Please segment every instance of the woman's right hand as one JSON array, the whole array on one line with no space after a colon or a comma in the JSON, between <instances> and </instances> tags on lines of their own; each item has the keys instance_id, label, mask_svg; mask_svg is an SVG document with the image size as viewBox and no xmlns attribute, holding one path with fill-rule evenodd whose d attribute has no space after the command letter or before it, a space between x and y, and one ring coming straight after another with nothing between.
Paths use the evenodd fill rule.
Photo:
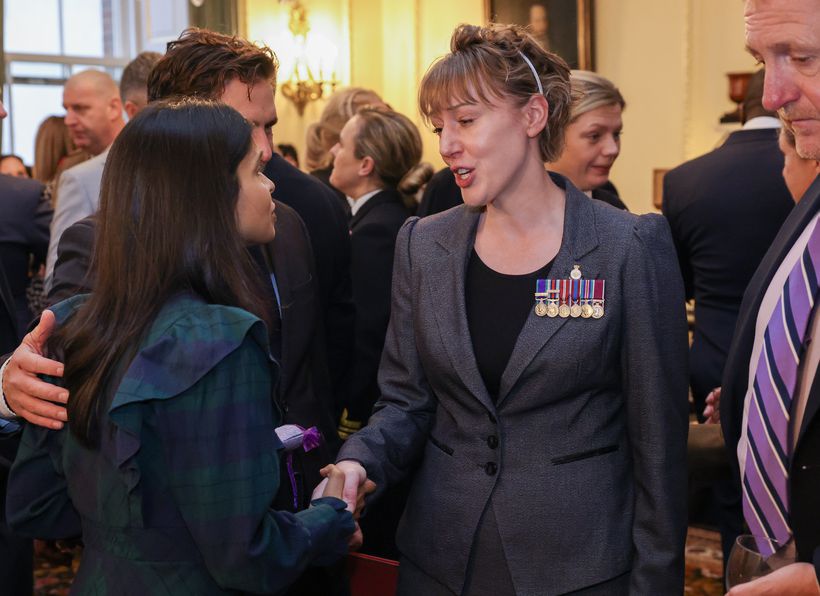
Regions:
<instances>
[{"instance_id":1,"label":"woman's right hand","mask_svg":"<svg viewBox=\"0 0 820 596\"><path fill-rule=\"evenodd\" d=\"M334 465L327 466L320 471L325 478L314 490L313 499L323 496L334 496L345 501L347 505L347 509L354 515L354 519L358 519L364 507L365 497L376 489L376 484L367 478L366 470L359 462L352 460L343 460ZM336 494L338 483L334 485L329 493L328 488L331 483L331 475L336 478L335 483L339 482L340 473L342 478L342 488L340 494Z\"/></svg>"},{"instance_id":2,"label":"woman's right hand","mask_svg":"<svg viewBox=\"0 0 820 596\"><path fill-rule=\"evenodd\" d=\"M336 465L330 464L320 470L320 474L326 479L321 483L325 486L322 490L321 497L334 497L341 500L344 486L345 478L344 472Z\"/></svg>"}]
</instances>

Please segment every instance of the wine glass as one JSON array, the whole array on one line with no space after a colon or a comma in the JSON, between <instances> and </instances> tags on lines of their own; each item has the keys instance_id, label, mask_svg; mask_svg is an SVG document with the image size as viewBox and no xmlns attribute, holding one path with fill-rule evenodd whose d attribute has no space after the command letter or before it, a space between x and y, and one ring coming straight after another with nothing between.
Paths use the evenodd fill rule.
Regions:
<instances>
[{"instance_id":1,"label":"wine glass","mask_svg":"<svg viewBox=\"0 0 820 596\"><path fill-rule=\"evenodd\" d=\"M730 554L725 571L725 585L727 591L737 585L753 581L796 561L793 541L784 544L769 538L745 534L737 537Z\"/></svg>"}]
</instances>

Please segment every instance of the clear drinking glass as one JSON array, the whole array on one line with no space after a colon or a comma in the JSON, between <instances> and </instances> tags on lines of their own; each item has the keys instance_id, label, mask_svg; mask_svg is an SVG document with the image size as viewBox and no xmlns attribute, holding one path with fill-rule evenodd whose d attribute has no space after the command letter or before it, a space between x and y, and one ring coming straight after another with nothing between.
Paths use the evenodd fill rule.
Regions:
<instances>
[{"instance_id":1,"label":"clear drinking glass","mask_svg":"<svg viewBox=\"0 0 820 596\"><path fill-rule=\"evenodd\" d=\"M737 585L753 581L787 565L795 562L796 557L792 540L785 545L770 539L746 534L738 536L732 548L725 570L725 586L727 591ZM761 555L761 550L774 553L768 556Z\"/></svg>"}]
</instances>

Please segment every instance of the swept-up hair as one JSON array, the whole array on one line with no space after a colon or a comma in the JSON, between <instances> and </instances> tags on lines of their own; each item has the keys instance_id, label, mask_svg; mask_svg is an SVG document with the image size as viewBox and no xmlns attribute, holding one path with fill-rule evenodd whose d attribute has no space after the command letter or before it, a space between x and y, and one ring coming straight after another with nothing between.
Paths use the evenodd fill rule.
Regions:
<instances>
[{"instance_id":1,"label":"swept-up hair","mask_svg":"<svg viewBox=\"0 0 820 596\"><path fill-rule=\"evenodd\" d=\"M360 123L357 135L353 141L355 158L360 159L370 155L374 162L374 172L384 185L405 194L414 194L427 180L419 177L417 171L422 154L422 141L418 130L414 123L402 114L386 108L364 107L356 115ZM407 180L408 174L413 174L411 182Z\"/></svg>"},{"instance_id":2,"label":"swept-up hair","mask_svg":"<svg viewBox=\"0 0 820 596\"><path fill-rule=\"evenodd\" d=\"M542 161L551 162L560 155L563 144L564 131L569 121L572 95L569 79L570 69L562 58L543 49L522 26L492 24L486 27L461 24L453 33L450 44L450 53L436 61L428 70L419 87L419 110L428 121L434 114L442 112L451 105L461 103L491 103L491 98L513 101L515 105L522 106L534 95L539 94L537 74L549 106L549 115L546 127L539 136L539 144ZM531 69L525 57L529 60L536 72Z\"/></svg>"},{"instance_id":3,"label":"swept-up hair","mask_svg":"<svg viewBox=\"0 0 820 596\"><path fill-rule=\"evenodd\" d=\"M148 102L177 97L196 97L206 99L220 99L226 84L236 78L250 87L259 80L265 80L275 85L278 66L277 58L270 48L254 44L241 38L203 29L189 28L182 33L178 39L168 43L166 53L154 66L148 79Z\"/></svg>"},{"instance_id":4,"label":"swept-up hair","mask_svg":"<svg viewBox=\"0 0 820 596\"><path fill-rule=\"evenodd\" d=\"M99 423L122 373L161 308L176 292L191 291L209 303L239 306L267 321L269 309L252 261L238 230L236 208L239 192L237 167L252 148L251 127L235 109L212 101L189 100L151 105L127 124L110 149L102 179L96 241L90 272L96 279L95 290L75 314L55 334L50 346L65 362L65 384L69 390L68 415L70 429L82 443L92 447L98 441Z\"/></svg>"}]
</instances>

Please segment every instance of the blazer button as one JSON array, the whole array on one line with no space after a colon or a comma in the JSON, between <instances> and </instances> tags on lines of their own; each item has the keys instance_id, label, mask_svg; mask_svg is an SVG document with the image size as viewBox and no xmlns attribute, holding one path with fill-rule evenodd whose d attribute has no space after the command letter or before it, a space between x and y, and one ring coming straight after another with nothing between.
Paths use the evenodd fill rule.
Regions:
<instances>
[{"instance_id":1,"label":"blazer button","mask_svg":"<svg viewBox=\"0 0 820 596\"><path fill-rule=\"evenodd\" d=\"M491 449L495 449L497 448L499 444L498 437L495 435L491 435L487 437L487 444Z\"/></svg>"},{"instance_id":2,"label":"blazer button","mask_svg":"<svg viewBox=\"0 0 820 596\"><path fill-rule=\"evenodd\" d=\"M496 474L497 472L497 466L495 462L487 462L485 466L485 471L487 475L492 476Z\"/></svg>"}]
</instances>

